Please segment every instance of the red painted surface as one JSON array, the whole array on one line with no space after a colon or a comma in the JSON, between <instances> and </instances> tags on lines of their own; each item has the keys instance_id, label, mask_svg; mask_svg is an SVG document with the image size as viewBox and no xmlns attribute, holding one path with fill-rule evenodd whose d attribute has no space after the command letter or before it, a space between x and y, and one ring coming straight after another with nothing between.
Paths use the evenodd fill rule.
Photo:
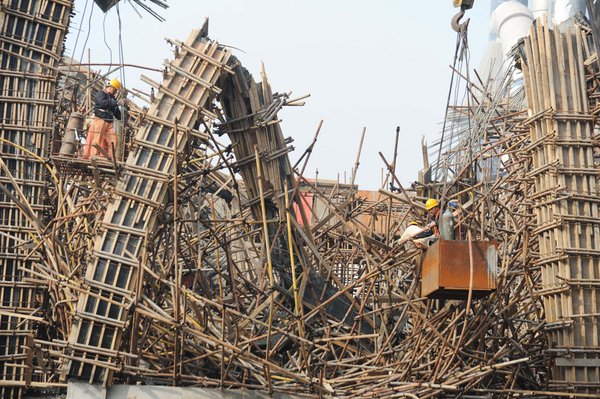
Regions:
<instances>
[{"instance_id":1,"label":"red painted surface","mask_svg":"<svg viewBox=\"0 0 600 399\"><path fill-rule=\"evenodd\" d=\"M309 223L311 223L312 219L313 197L315 196L311 193L307 192L299 192L300 206L297 202L293 204L296 218L300 225L304 225L300 212L300 208L301 207L305 214Z\"/></svg>"}]
</instances>

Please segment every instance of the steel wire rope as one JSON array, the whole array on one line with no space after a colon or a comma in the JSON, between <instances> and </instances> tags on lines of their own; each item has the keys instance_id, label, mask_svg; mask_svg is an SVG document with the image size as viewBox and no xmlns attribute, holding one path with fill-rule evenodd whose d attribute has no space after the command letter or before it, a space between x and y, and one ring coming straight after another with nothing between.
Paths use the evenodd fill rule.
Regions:
<instances>
[{"instance_id":1,"label":"steel wire rope","mask_svg":"<svg viewBox=\"0 0 600 399\"><path fill-rule=\"evenodd\" d=\"M455 149L458 147L455 142L460 140L463 122L463 116L454 109L450 114L450 137L445 145L446 151L445 157L446 163L445 168L441 168L447 173L444 173L443 177L447 182L449 172L452 166L456 167L456 162L460 159ZM465 98L468 94L467 90L463 93L461 101L459 101L461 82L459 78L454 85L454 99L453 104L457 105L464 103ZM463 70L463 60L461 59L458 65L458 70ZM437 171L438 176L440 175L441 171Z\"/></svg>"},{"instance_id":2,"label":"steel wire rope","mask_svg":"<svg viewBox=\"0 0 600 399\"><path fill-rule=\"evenodd\" d=\"M82 60L85 52L85 48L88 42L91 32L91 22L94 10L94 5L92 2L90 13L88 19L87 34L84 42L82 48L81 54L78 62L76 75L78 76L81 72L82 64ZM81 27L78 32L72 53L73 53L74 57L77 49L79 38L81 31ZM84 7L84 11L81 18L82 22L85 17L86 12L89 1L90 0L86 0ZM59 104L64 100L67 91L63 88L60 99ZM69 67L69 72L71 71L70 67L72 66L72 63Z\"/></svg>"},{"instance_id":3,"label":"steel wire rope","mask_svg":"<svg viewBox=\"0 0 600 399\"><path fill-rule=\"evenodd\" d=\"M78 77L81 72L82 66L82 61L85 53L85 49L89 40L89 38L91 34L92 18L94 11L94 5L92 2L90 13L88 18L88 22L87 33L86 38L82 47L81 54L78 61L77 71L77 75ZM74 54L76 50L77 41L74 47L73 52ZM66 92L63 88L63 95L67 93ZM82 19L83 19L85 15L85 11L83 16L82 14ZM86 7L87 5L87 0L86 1Z\"/></svg>"},{"instance_id":4,"label":"steel wire rope","mask_svg":"<svg viewBox=\"0 0 600 399\"><path fill-rule=\"evenodd\" d=\"M446 107L444 121L442 131L442 135L438 152L438 158L436 163L436 167L438 174L440 169L441 153L443 147L450 107L450 99L454 90L455 100L458 103L459 87L459 80L455 80L455 76L458 75L457 64L461 70L464 63L468 71L469 65L468 28L468 24L457 33L457 41L453 65L453 69ZM449 146L446 156L446 168L444 168L443 183L441 192L440 205L442 209L444 207L446 195L451 156L451 149ZM454 136L455 126L461 123L451 123L451 130L452 128L449 145L451 146ZM470 131L470 117L468 114L467 119ZM465 95L469 98L467 89Z\"/></svg>"},{"instance_id":5,"label":"steel wire rope","mask_svg":"<svg viewBox=\"0 0 600 399\"><path fill-rule=\"evenodd\" d=\"M94 10L94 4L92 1L91 5L88 20L87 32L85 40L83 44L81 53L76 70L77 82L82 67L82 60L85 52L85 48L88 42L91 32L91 22ZM65 74L65 80L63 88L59 98L57 102L57 107L60 107L60 105L65 98L67 90L66 89L67 84L71 71L72 63L70 63L68 71ZM76 53L80 35L82 30L80 25L73 48L72 53L74 57ZM83 22L87 11L89 0L86 0L81 18L82 23ZM71 59L75 62L75 57ZM58 184L58 181L55 183Z\"/></svg>"},{"instance_id":6,"label":"steel wire rope","mask_svg":"<svg viewBox=\"0 0 600 399\"><path fill-rule=\"evenodd\" d=\"M88 21L87 34L83 45L81 54L76 70L76 76L79 76L81 69L81 64L85 49L90 36L91 28L91 20L94 10L94 6L92 2ZM58 109L60 109L60 105L63 101L65 99L67 90L66 89L69 78L69 76L71 73L72 62L70 62L68 71L65 74L65 78L64 85L57 102ZM73 57L75 57L80 36L82 30L80 25L75 41L72 52ZM86 0L81 18L82 23L83 22L88 8L89 0ZM75 58L72 58L72 61L75 61Z\"/></svg>"},{"instance_id":7,"label":"steel wire rope","mask_svg":"<svg viewBox=\"0 0 600 399\"><path fill-rule=\"evenodd\" d=\"M466 147L468 154L468 162L472 165L473 157L473 134L471 120L471 96L469 86L471 84L470 75L470 53L468 45L468 38L466 30L465 33L462 37L463 44L461 50L461 60L464 57L466 85L464 96L466 97L467 107L467 118L466 116L467 130L463 134L463 136L466 132L466 140L467 145ZM465 146L458 146L456 156L455 154L456 161L456 165L459 166L458 164L462 158L459 152ZM446 197L446 186L444 186L443 197ZM445 184L447 184L447 175L445 179ZM458 138L459 142L460 145L460 138Z\"/></svg>"},{"instance_id":8,"label":"steel wire rope","mask_svg":"<svg viewBox=\"0 0 600 399\"><path fill-rule=\"evenodd\" d=\"M124 51L122 35L122 22L120 12L119 3L117 3L116 8L118 20L118 56L120 65L125 65L124 58ZM119 70L122 84L126 87L125 69L121 67L120 72Z\"/></svg>"},{"instance_id":9,"label":"steel wire rope","mask_svg":"<svg viewBox=\"0 0 600 399\"><path fill-rule=\"evenodd\" d=\"M63 190L58 177L48 161L44 159L44 163L46 167L46 176L45 181L46 191L45 195L47 200L49 200L48 194L49 192L48 188L50 177L53 181L58 190L58 197L61 198ZM63 89L59 96L56 96L57 103L57 108L60 109L60 105L66 97L66 90L68 81L71 70L72 63L70 63L68 71L65 74L65 80L63 85ZM92 2L91 4L90 14L88 20L88 26L86 38L83 47L84 50L89 38L91 29L91 16L92 18L94 7ZM77 47L81 33L81 25L78 30L72 52L74 57L77 50ZM51 158L54 138L52 136L47 143L47 153ZM82 23L83 22L88 8L89 0L86 0L81 18ZM55 127L57 123L55 111L53 112L52 123ZM81 60L80 58L76 76L79 76L81 65ZM83 50L81 56L83 58Z\"/></svg>"},{"instance_id":10,"label":"steel wire rope","mask_svg":"<svg viewBox=\"0 0 600 399\"><path fill-rule=\"evenodd\" d=\"M436 170L439 170L439 166L441 155L442 147L444 140L447 122L450 101L452 93L452 88L454 83L454 79L456 74L456 65L458 61L458 57L460 48L460 31L457 35L454 58L453 63L453 72L452 72L450 85L448 93L446 106L443 125L442 128L442 133L439 146L438 155L436 163Z\"/></svg>"},{"instance_id":11,"label":"steel wire rope","mask_svg":"<svg viewBox=\"0 0 600 399\"><path fill-rule=\"evenodd\" d=\"M80 25L78 30L74 45L73 46L72 54L73 56L72 60L75 61L75 55L77 48L80 36L82 30ZM87 9L90 0L86 0L81 18L82 23L86 15ZM91 15L93 12L93 3L92 8L90 14L90 18L88 21L88 33L85 42L83 46L85 49L85 46L89 37L89 34L91 22ZM66 95L66 90L63 88L61 95L57 104L62 103ZM81 66L81 60L80 60L77 71L77 74L79 74ZM69 72L72 65L72 62L69 66ZM68 79L67 77L65 80L65 86ZM83 51L82 56L83 58Z\"/></svg>"},{"instance_id":12,"label":"steel wire rope","mask_svg":"<svg viewBox=\"0 0 600 399\"><path fill-rule=\"evenodd\" d=\"M108 43L106 37L106 20L108 13L104 14L102 30L103 30L103 39L104 43L109 51L109 65L108 69L110 70L112 68L113 60L113 56L112 49Z\"/></svg>"},{"instance_id":13,"label":"steel wire rope","mask_svg":"<svg viewBox=\"0 0 600 399\"><path fill-rule=\"evenodd\" d=\"M124 52L122 34L122 22L120 12L119 3L117 3L116 8L118 20L118 51L119 65L123 66L125 65L124 56ZM122 132L120 140L121 141L120 145L121 147L120 156L124 156L125 150L125 137L126 139L125 126L126 122L125 117L126 110L125 103L123 103L121 115L121 132ZM123 87L126 87L125 67L121 67L119 71L120 76ZM119 145L117 140L117 147L114 151L118 151ZM117 159L117 154L113 154L114 158ZM126 90L125 92L125 99L126 97ZM116 139L119 140L118 135Z\"/></svg>"},{"instance_id":14,"label":"steel wire rope","mask_svg":"<svg viewBox=\"0 0 600 399\"><path fill-rule=\"evenodd\" d=\"M87 32L85 40L83 44L77 67L77 73L76 71L77 80L79 80L79 74L81 73L82 65L82 60L85 53L85 49L89 40L90 34L91 34L92 18L94 11L94 4L92 1L91 5L88 20ZM77 49L78 40L81 30L79 28L73 50L73 54L74 56ZM66 90L64 86L63 88L60 100L58 103L59 105L64 99L66 95ZM82 22L85 17L87 6L90 0L86 0L84 7L84 11L82 15ZM65 86L68 79L67 77L65 80ZM69 75L71 71L70 64L69 69Z\"/></svg>"},{"instance_id":15,"label":"steel wire rope","mask_svg":"<svg viewBox=\"0 0 600 399\"><path fill-rule=\"evenodd\" d=\"M436 166L436 178L439 179L443 177L446 178L446 174L442 175L440 164L444 162L446 167L449 167L452 160L452 155L451 151L455 138L455 131L459 129L461 124L461 115L454 110L450 112L450 101L448 101L446 115L444 119L444 126L442 130L442 136L438 142L440 155L438 156ZM459 97L461 84L459 79L455 81L452 78L450 88L449 87L450 93L454 93L452 104L459 104ZM457 74L463 67L463 60L459 57L458 65L455 64L452 71ZM450 133L450 137L446 141L445 137L448 130ZM441 156L441 151L445 149L447 150L445 154ZM464 101L464 94L463 96L463 103Z\"/></svg>"},{"instance_id":16,"label":"steel wire rope","mask_svg":"<svg viewBox=\"0 0 600 399\"><path fill-rule=\"evenodd\" d=\"M468 147L469 163L473 166L473 152L474 148L473 135L473 128L471 118L471 93L468 89L466 94L467 98L467 106L468 118L467 116L468 132L469 145ZM468 45L468 39L466 33L464 39L464 44L463 48L466 54L465 56L466 72L466 80L467 88L471 81L470 78L470 66L469 62L470 58L470 53Z\"/></svg>"}]
</instances>

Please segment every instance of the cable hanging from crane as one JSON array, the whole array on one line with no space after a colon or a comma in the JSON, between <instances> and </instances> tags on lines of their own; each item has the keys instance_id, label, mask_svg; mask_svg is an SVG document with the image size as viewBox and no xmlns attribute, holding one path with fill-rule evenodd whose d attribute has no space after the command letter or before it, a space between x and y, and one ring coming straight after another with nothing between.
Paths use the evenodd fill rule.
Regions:
<instances>
[{"instance_id":1,"label":"cable hanging from crane","mask_svg":"<svg viewBox=\"0 0 600 399\"><path fill-rule=\"evenodd\" d=\"M456 44L450 84L445 111L444 119L436 162L436 174L438 178L442 178L443 182L440 201L443 205L447 197L447 185L449 176L451 169L450 155L452 143L454 142L457 125L461 123L460 120L465 116L457 116L450 112L452 95L454 93L454 104L460 104L459 97L461 95L460 84L461 71L464 67L467 83L471 80L469 72L470 66L469 62L470 58L470 54L468 42L468 21L466 21L457 32ZM468 110L471 106L470 96L467 89L463 94L463 103L466 99ZM466 117L467 131L471 131L471 118L469 113ZM442 152L445 146L447 151L445 158L442 156ZM445 137L447 133L451 134L449 138ZM469 151L469 158L473 154ZM442 164L446 161L446 165Z\"/></svg>"}]
</instances>

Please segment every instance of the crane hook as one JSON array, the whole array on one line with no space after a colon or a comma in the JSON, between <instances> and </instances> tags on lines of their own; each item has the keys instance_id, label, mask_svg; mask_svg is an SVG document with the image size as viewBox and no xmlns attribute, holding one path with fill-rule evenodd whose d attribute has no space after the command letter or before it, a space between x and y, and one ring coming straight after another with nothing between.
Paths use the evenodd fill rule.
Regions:
<instances>
[{"instance_id":1,"label":"crane hook","mask_svg":"<svg viewBox=\"0 0 600 399\"><path fill-rule=\"evenodd\" d=\"M451 21L451 26L454 31L458 33L465 30L469 22L469 19L462 23L460 23L460 21L463 17L465 13L465 9L461 9L461 11L454 16Z\"/></svg>"}]
</instances>

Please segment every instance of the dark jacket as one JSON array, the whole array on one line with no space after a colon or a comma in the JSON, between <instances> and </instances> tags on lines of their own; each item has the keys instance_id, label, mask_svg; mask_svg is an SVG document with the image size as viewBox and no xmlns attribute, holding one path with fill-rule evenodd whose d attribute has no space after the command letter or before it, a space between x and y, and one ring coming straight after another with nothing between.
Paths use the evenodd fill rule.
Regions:
<instances>
[{"instance_id":1,"label":"dark jacket","mask_svg":"<svg viewBox=\"0 0 600 399\"><path fill-rule=\"evenodd\" d=\"M101 90L96 93L95 98L95 102L93 110L95 116L104 120L111 122L115 119L121 119L121 113L119 108L119 104L116 98L112 95L108 93L103 90Z\"/></svg>"},{"instance_id":2,"label":"dark jacket","mask_svg":"<svg viewBox=\"0 0 600 399\"><path fill-rule=\"evenodd\" d=\"M438 236L439 232L439 218L441 213L441 209L438 209L436 213L433 215L429 215L428 218L428 226L432 224L433 224L433 226L419 234L412 238L414 239L418 239L425 238L434 235Z\"/></svg>"}]
</instances>

